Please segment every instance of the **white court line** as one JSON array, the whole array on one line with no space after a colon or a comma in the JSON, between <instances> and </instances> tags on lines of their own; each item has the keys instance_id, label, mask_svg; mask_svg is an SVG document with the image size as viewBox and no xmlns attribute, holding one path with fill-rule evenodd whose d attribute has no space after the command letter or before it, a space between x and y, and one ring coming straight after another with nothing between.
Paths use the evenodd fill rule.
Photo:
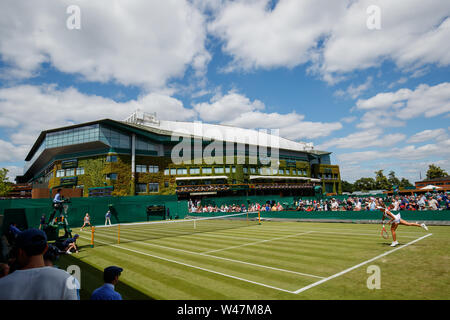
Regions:
<instances>
[{"instance_id":1,"label":"white court line","mask_svg":"<svg viewBox=\"0 0 450 320\"><path fill-rule=\"evenodd\" d=\"M127 248L117 245L112 245L110 246L116 247L120 249L125 250L152 257L158 259L177 264L204 271L220 275L226 277L246 282L265 287L289 293L293 294L292 293L294 292L288 290L265 284L242 278L230 275L216 271L196 266L181 262L174 260L161 257L147 253ZM100 242L102 241L97 241Z\"/></svg>"},{"instance_id":2,"label":"white court line","mask_svg":"<svg viewBox=\"0 0 450 320\"><path fill-rule=\"evenodd\" d=\"M166 246L151 243L143 242L139 242L140 244L145 245L166 249L183 252L185 253L198 255L217 259L222 260L238 263L263 268L269 269L277 271L289 273L310 277L322 279L325 277L289 270L257 264L244 261L227 258L211 255L204 253L196 252L177 248ZM131 240L124 238L122 237L123 240ZM106 243L98 240L99 242ZM81 238L88 239L83 237Z\"/></svg>"},{"instance_id":3,"label":"white court line","mask_svg":"<svg viewBox=\"0 0 450 320\"><path fill-rule=\"evenodd\" d=\"M371 259L365 261L359 264L342 271L331 276L318 281L295 291L293 292L296 294L303 292L311 288L321 284L325 282L338 277L342 275L360 267L361 266L376 260L389 254L406 247L427 237L431 236L432 234L430 233L406 244L386 252Z\"/></svg>"},{"instance_id":4,"label":"white court line","mask_svg":"<svg viewBox=\"0 0 450 320\"><path fill-rule=\"evenodd\" d=\"M311 277L323 279L325 277L298 272L290 270L283 269L257 264L252 263L233 259L216 256L203 253L195 252L182 249L164 246L150 243L141 242L140 244L158 247L160 247L164 249L168 249L187 253L209 257L222 260L234 262L253 266L258 267L265 268L278 271L289 273L297 274L299 275Z\"/></svg>"},{"instance_id":5,"label":"white court line","mask_svg":"<svg viewBox=\"0 0 450 320\"><path fill-rule=\"evenodd\" d=\"M248 243L240 245L224 248L203 252L203 254L208 254L210 253L222 251L232 249L246 246L253 245L260 243L277 240L284 239L291 237L293 237L304 234L308 234L316 231L309 231L307 232L303 232L295 234L282 237L275 238L257 241L256 242Z\"/></svg>"},{"instance_id":6,"label":"white court line","mask_svg":"<svg viewBox=\"0 0 450 320\"><path fill-rule=\"evenodd\" d=\"M322 230L332 230L337 231L335 230L350 231L355 231L355 229L342 228L317 228L313 227L301 226L309 230L319 231ZM288 227L284 228L280 228L273 226L265 226L265 230L270 231L278 231L283 232L291 230L292 229ZM410 234L418 236L420 235L420 232L416 232L412 231L411 232L407 231L401 231L402 235L405 234ZM363 229L365 230L358 230L360 231L364 231L368 232L373 231L373 229L369 230L367 229ZM415 236L410 236L408 237L412 237L416 238ZM397 228L397 233L399 232Z\"/></svg>"}]
</instances>

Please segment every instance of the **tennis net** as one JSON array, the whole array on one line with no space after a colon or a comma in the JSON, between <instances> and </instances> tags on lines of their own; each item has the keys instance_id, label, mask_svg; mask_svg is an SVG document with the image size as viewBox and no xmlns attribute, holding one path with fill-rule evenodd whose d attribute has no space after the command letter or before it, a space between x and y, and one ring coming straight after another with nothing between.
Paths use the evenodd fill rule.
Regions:
<instances>
[{"instance_id":1,"label":"tennis net","mask_svg":"<svg viewBox=\"0 0 450 320\"><path fill-rule=\"evenodd\" d=\"M211 217L205 217L191 216L182 220L167 220L147 222L141 222L121 224L117 224L109 226L97 226L92 228L91 241L91 245L108 245L136 241L141 241L169 237L174 237L184 235L243 227L260 224L259 212L247 212Z\"/></svg>"}]
</instances>

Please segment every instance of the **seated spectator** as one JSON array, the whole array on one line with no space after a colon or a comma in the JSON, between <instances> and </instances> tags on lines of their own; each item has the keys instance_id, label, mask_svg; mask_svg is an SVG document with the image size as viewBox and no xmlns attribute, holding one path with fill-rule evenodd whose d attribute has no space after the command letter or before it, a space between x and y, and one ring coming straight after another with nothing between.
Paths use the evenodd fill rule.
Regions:
<instances>
[{"instance_id":1,"label":"seated spectator","mask_svg":"<svg viewBox=\"0 0 450 320\"><path fill-rule=\"evenodd\" d=\"M19 269L0 279L0 300L79 300L77 287L71 286L74 278L65 271L55 268L45 266L43 256L48 248L46 235L43 231L36 229L29 229L22 232L17 236L16 241L15 261Z\"/></svg>"},{"instance_id":2,"label":"seated spectator","mask_svg":"<svg viewBox=\"0 0 450 320\"><path fill-rule=\"evenodd\" d=\"M430 205L431 210L438 210L439 206L439 204L438 202L435 198L431 197L430 196L430 200L428 201L429 207Z\"/></svg>"},{"instance_id":3,"label":"seated spectator","mask_svg":"<svg viewBox=\"0 0 450 320\"><path fill-rule=\"evenodd\" d=\"M91 297L91 300L122 300L120 293L116 292L114 289L118 282L119 282L119 278L123 269L115 266L111 266L104 269L104 275L103 273L104 281L104 285L94 290Z\"/></svg>"},{"instance_id":4,"label":"seated spectator","mask_svg":"<svg viewBox=\"0 0 450 320\"><path fill-rule=\"evenodd\" d=\"M356 201L354 210L357 211L361 211L361 207L362 205L360 199L356 199L358 200Z\"/></svg>"}]
</instances>

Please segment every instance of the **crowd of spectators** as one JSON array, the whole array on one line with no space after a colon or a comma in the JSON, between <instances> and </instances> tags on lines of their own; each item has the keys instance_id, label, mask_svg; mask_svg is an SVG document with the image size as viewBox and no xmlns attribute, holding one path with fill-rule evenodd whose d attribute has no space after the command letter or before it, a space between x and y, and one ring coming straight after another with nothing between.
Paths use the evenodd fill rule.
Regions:
<instances>
[{"instance_id":1,"label":"crowd of spectators","mask_svg":"<svg viewBox=\"0 0 450 320\"><path fill-rule=\"evenodd\" d=\"M295 210L300 211L371 211L376 210L376 197L370 197L365 198L357 197L349 197L345 199L339 199L333 198L329 200L304 200L306 201L300 200L295 203ZM394 211L402 211L407 210L412 211L435 210L450 210L450 201L448 195L444 193L438 194L428 194L404 196L389 196L383 199L383 202L390 204L390 203L394 204Z\"/></svg>"},{"instance_id":2,"label":"crowd of spectators","mask_svg":"<svg viewBox=\"0 0 450 320\"><path fill-rule=\"evenodd\" d=\"M225 213L229 212L280 211L288 210L303 211L371 211L376 210L376 197L354 197L350 196L345 199L339 199L335 198L315 200L311 199L297 199L292 205L285 204L283 207L279 202L269 201L263 204L257 203L252 203L247 205L241 204L223 204L219 206L211 204L203 205L200 200L189 200L189 213L203 213L220 212ZM450 210L450 202L448 194L444 193L428 193L420 195L390 196L384 198L383 202L389 204L394 204L394 211L400 211L407 210L412 211L435 210Z\"/></svg>"}]
</instances>

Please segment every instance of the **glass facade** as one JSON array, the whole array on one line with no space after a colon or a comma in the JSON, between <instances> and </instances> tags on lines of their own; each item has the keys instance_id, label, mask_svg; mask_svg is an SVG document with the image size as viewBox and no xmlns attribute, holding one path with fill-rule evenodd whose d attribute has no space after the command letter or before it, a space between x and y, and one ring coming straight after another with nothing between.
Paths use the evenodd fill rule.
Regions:
<instances>
[{"instance_id":1,"label":"glass facade","mask_svg":"<svg viewBox=\"0 0 450 320\"><path fill-rule=\"evenodd\" d=\"M158 151L158 150L157 146L139 137L137 137L136 140L136 150L143 151Z\"/></svg>"},{"instance_id":2,"label":"glass facade","mask_svg":"<svg viewBox=\"0 0 450 320\"><path fill-rule=\"evenodd\" d=\"M98 124L95 125L87 126L54 132L46 134L45 143L45 148L51 148L69 145L91 142L99 140L99 136L100 128Z\"/></svg>"},{"instance_id":3,"label":"glass facade","mask_svg":"<svg viewBox=\"0 0 450 320\"><path fill-rule=\"evenodd\" d=\"M99 136L99 140L105 143L114 148L129 149L131 148L131 136L123 133L117 130L109 128L105 126L101 126L100 129Z\"/></svg>"}]
</instances>

